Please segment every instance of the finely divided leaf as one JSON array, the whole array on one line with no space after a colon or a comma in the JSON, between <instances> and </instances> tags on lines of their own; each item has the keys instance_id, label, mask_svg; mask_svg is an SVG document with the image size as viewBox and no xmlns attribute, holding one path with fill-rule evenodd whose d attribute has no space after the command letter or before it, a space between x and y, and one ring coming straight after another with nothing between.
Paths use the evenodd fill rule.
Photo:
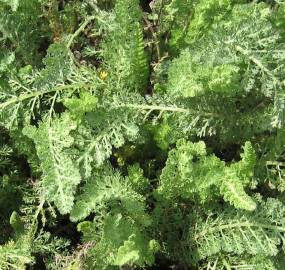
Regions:
<instances>
[{"instance_id":1,"label":"finely divided leaf","mask_svg":"<svg viewBox=\"0 0 285 270\"><path fill-rule=\"evenodd\" d=\"M78 167L66 150L69 147L73 144L73 139L70 135L70 132L76 128L75 122L70 119L69 115L65 114L60 118L54 120L51 125L47 122L42 122L38 128L31 126L24 128L23 133L34 141L38 156L41 162L41 167L43 172L42 183L46 197L49 201L54 202L61 214L66 214L71 211L73 204L75 190L81 179Z\"/></svg>"}]
</instances>

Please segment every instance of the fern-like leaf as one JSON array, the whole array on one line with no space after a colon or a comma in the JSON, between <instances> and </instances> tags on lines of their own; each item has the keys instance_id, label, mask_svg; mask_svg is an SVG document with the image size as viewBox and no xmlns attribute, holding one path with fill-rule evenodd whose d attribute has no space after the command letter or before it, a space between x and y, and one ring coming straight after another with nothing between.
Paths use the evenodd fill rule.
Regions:
<instances>
[{"instance_id":1,"label":"fern-like leaf","mask_svg":"<svg viewBox=\"0 0 285 270\"><path fill-rule=\"evenodd\" d=\"M144 45L142 28L141 24L142 12L139 7L139 1L137 0L132 1L128 0L117 0L114 9L114 14L115 16L114 23L110 25L110 32L108 37L103 45L103 56L106 62L107 68L111 78L116 81L115 91L126 91L127 89L144 93L144 89L147 82L148 72L148 68L146 54L144 50Z\"/></svg>"},{"instance_id":2,"label":"fern-like leaf","mask_svg":"<svg viewBox=\"0 0 285 270\"><path fill-rule=\"evenodd\" d=\"M204 202L211 200L222 194L224 200L238 208L252 211L257 207L252 198L245 193L245 188L250 182L249 174L247 168L252 169L248 162L252 162L252 158L248 161L244 158L240 163L237 163L239 167L243 168L246 173L242 174L236 169L234 165L226 166L225 163L213 155L208 157L206 154L206 147L203 142L195 143L188 142L184 140L179 140L177 144L177 148L170 151L168 159L160 177L160 185L157 193L166 198L172 198L199 199L199 201ZM254 151L250 154L254 155Z\"/></svg>"},{"instance_id":3,"label":"fern-like leaf","mask_svg":"<svg viewBox=\"0 0 285 270\"><path fill-rule=\"evenodd\" d=\"M81 179L77 165L72 159L72 156L65 150L73 144L73 139L70 135L70 132L76 128L76 123L70 119L69 115L65 114L62 118L56 119L50 125L49 122L42 122L39 126L39 128L32 126L25 127L23 131L24 134L34 141L38 156L41 162L41 166L43 174L42 179L42 187L44 188L46 199L55 203L61 213L65 214L71 211L73 204L75 190Z\"/></svg>"},{"instance_id":4,"label":"fern-like leaf","mask_svg":"<svg viewBox=\"0 0 285 270\"><path fill-rule=\"evenodd\" d=\"M283 243L285 228L284 211L285 209L281 202L275 199L268 199L266 202L262 202L254 212L250 213L239 210L231 209L230 208L224 212L219 212L217 216L209 217L203 221L198 219L193 232L190 228L188 238L189 242L193 249L194 253L196 252L199 259L203 259L216 254L235 254L240 256L241 254L268 256L275 256L278 252L278 246Z\"/></svg>"}]
</instances>

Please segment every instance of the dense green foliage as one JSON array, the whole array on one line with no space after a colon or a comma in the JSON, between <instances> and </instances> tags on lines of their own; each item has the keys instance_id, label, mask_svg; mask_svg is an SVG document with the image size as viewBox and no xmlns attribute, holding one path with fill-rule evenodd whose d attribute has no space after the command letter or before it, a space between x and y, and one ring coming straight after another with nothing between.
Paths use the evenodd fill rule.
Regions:
<instances>
[{"instance_id":1,"label":"dense green foliage","mask_svg":"<svg viewBox=\"0 0 285 270\"><path fill-rule=\"evenodd\" d=\"M285 270L285 232L285 1L205 0L156 0L152 1L122 0L0 0L0 269L102 270L125 269L228 270L232 269L263 270Z\"/></svg>"}]
</instances>

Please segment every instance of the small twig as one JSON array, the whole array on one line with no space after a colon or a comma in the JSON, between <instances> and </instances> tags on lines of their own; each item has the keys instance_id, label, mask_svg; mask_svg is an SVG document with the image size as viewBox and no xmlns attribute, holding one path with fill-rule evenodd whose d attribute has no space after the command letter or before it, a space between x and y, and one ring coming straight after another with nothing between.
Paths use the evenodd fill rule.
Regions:
<instances>
[{"instance_id":1,"label":"small twig","mask_svg":"<svg viewBox=\"0 0 285 270\"><path fill-rule=\"evenodd\" d=\"M153 40L152 44L155 44L158 60L161 58L161 54L159 44L159 40L158 42L156 33L153 28L151 24L148 19L144 16L143 17L143 18L145 22L153 37L154 41Z\"/></svg>"},{"instance_id":2,"label":"small twig","mask_svg":"<svg viewBox=\"0 0 285 270\"><path fill-rule=\"evenodd\" d=\"M67 44L67 48L69 49L74 41L80 34L91 21L94 20L95 16L90 16L92 17L88 17L82 24L74 33L70 38Z\"/></svg>"},{"instance_id":3,"label":"small twig","mask_svg":"<svg viewBox=\"0 0 285 270\"><path fill-rule=\"evenodd\" d=\"M165 5L164 1L165 3L165 0L162 0L161 3L161 4L158 15L157 23L155 25L156 27L160 25L160 21L162 13L163 7Z\"/></svg>"}]
</instances>

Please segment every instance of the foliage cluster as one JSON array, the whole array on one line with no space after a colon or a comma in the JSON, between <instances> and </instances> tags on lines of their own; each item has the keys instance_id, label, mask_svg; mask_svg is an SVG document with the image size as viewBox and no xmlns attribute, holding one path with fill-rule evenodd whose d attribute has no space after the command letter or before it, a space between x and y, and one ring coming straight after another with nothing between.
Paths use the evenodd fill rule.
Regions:
<instances>
[{"instance_id":1,"label":"foliage cluster","mask_svg":"<svg viewBox=\"0 0 285 270\"><path fill-rule=\"evenodd\" d=\"M229 270L233 269L262 270L283 270L285 263L285 48L285 2L281 0L269 1L221 0L157 0L151 1L123 0L0 0L0 269L102 270L123 269Z\"/></svg>"}]
</instances>

